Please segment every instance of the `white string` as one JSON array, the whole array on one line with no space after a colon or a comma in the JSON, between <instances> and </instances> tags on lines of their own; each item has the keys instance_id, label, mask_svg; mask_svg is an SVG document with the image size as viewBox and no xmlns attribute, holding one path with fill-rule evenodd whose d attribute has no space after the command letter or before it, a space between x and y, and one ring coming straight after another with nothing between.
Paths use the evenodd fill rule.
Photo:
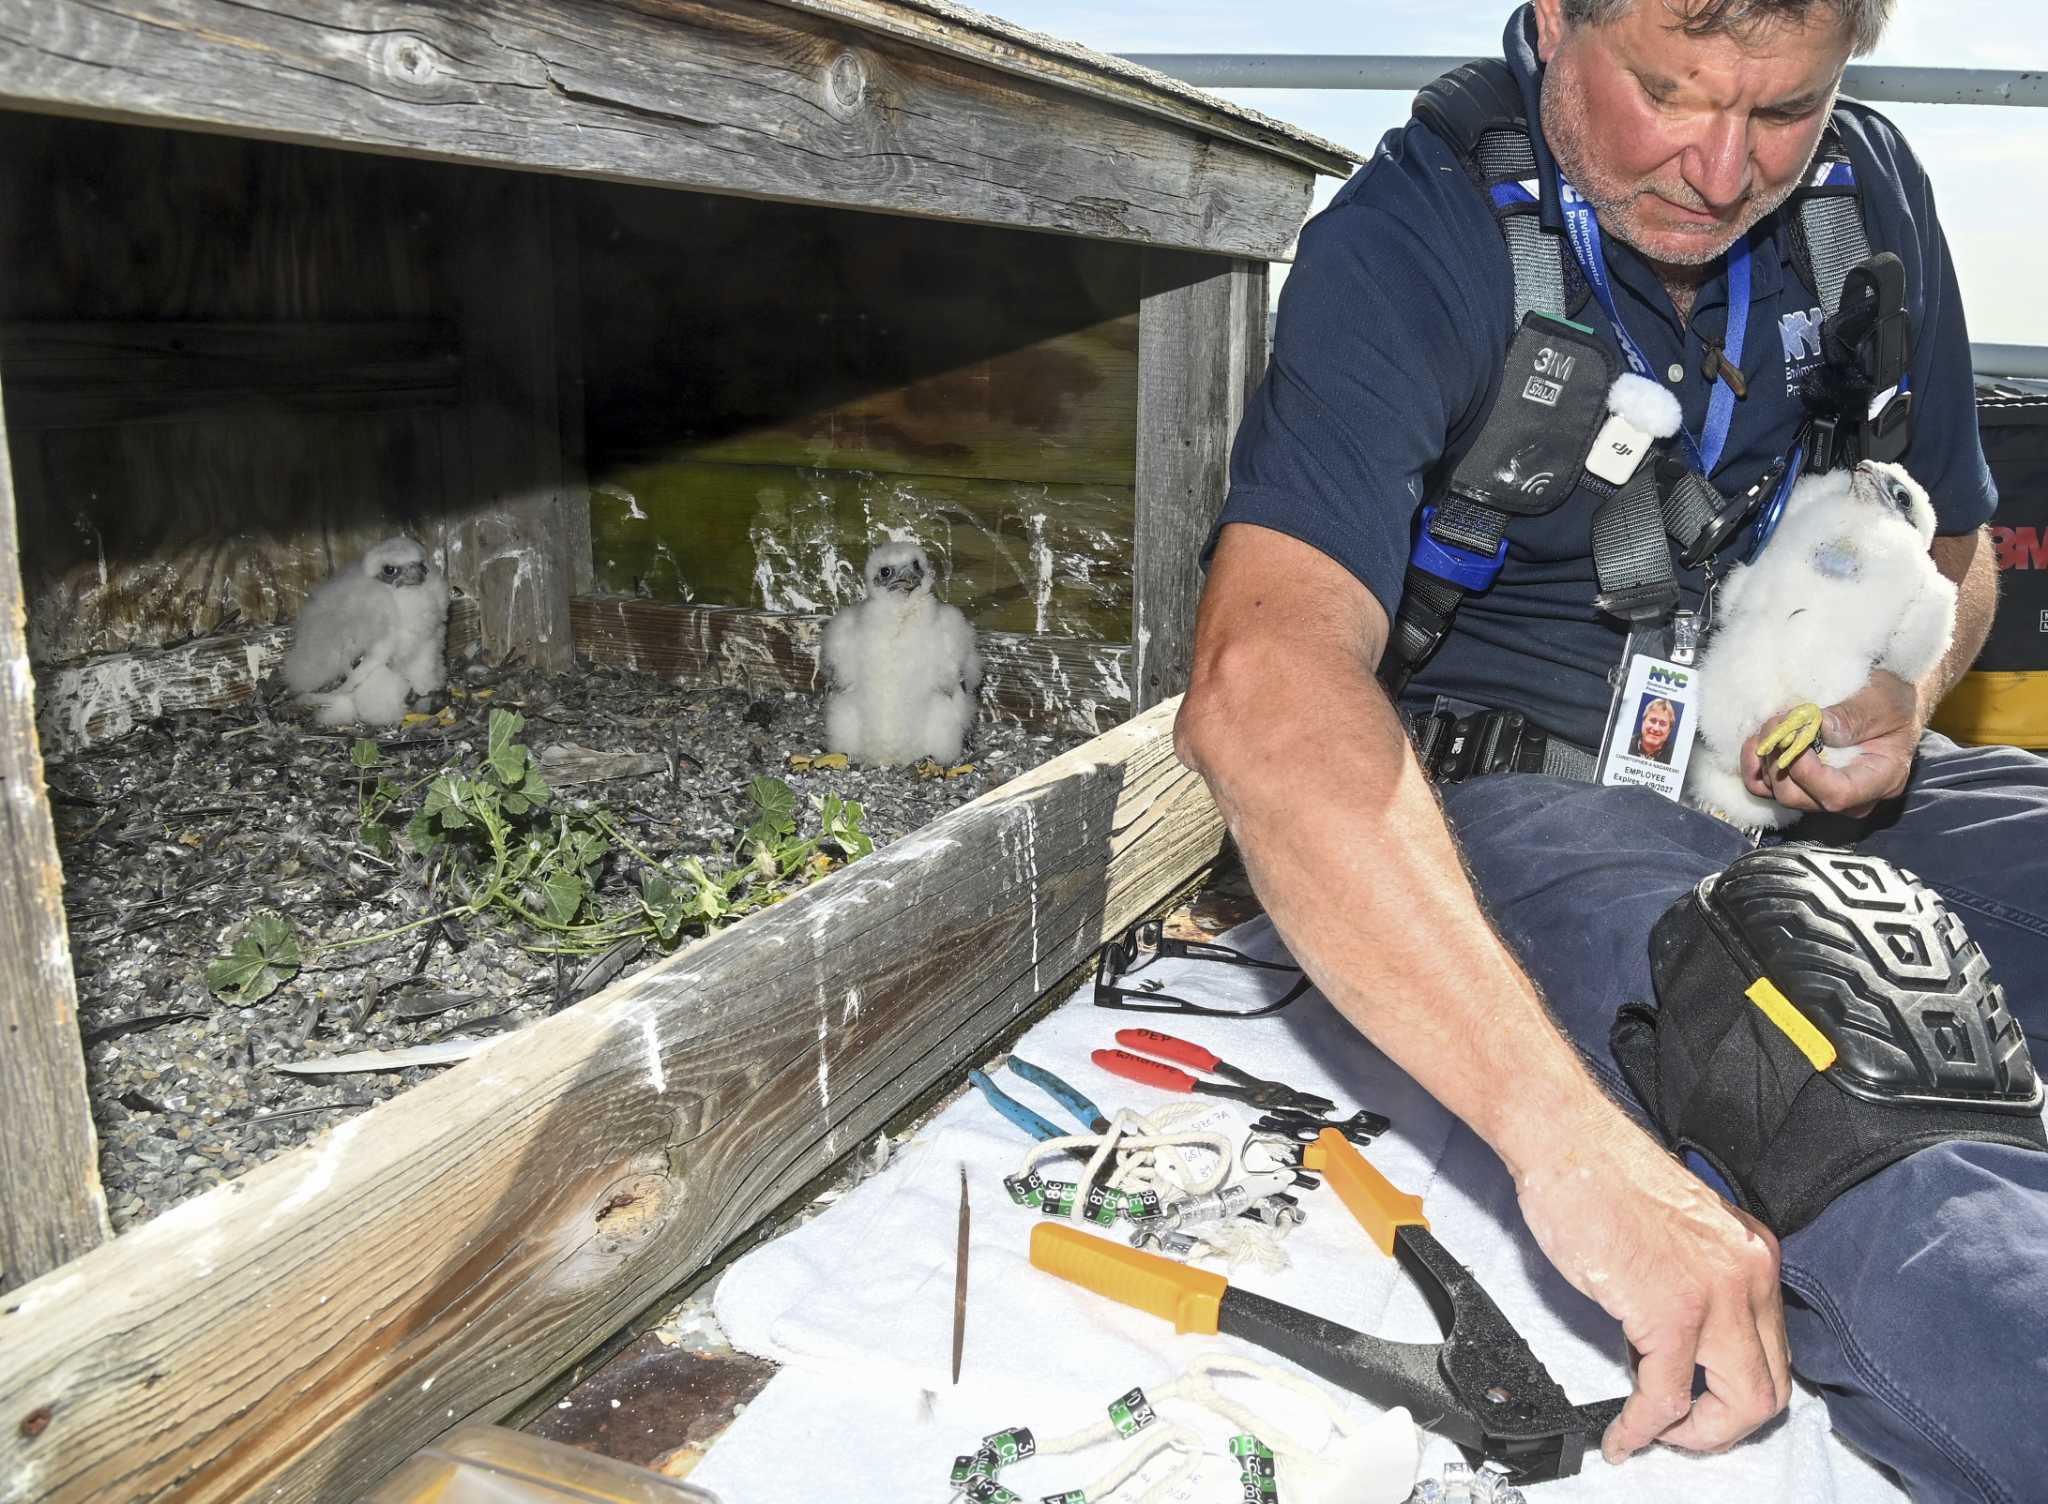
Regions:
<instances>
[{"instance_id":1,"label":"white string","mask_svg":"<svg viewBox=\"0 0 2048 1504\"><path fill-rule=\"evenodd\" d=\"M1118 1110L1107 1133L1064 1136L1037 1142L1027 1152L1018 1175L1028 1175L1047 1159L1089 1153L1082 1184L1094 1184L1113 1153L1119 1156L1117 1167L1104 1183L1115 1189L1135 1191L1168 1187L1176 1198L1207 1193L1234 1179L1238 1168L1235 1141L1226 1135L1206 1132L1176 1133L1161 1130L1157 1122L1129 1109ZM1206 1174L1197 1172L1180 1150L1191 1147L1208 1148L1216 1157L1216 1164ZM1161 1159L1160 1150L1170 1151L1170 1157Z\"/></svg>"}]
</instances>

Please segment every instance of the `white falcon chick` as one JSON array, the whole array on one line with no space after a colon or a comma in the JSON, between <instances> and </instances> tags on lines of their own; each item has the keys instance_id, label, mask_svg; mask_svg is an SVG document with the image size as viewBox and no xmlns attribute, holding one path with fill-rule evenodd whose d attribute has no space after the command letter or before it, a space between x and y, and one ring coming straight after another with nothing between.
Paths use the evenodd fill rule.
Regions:
<instances>
[{"instance_id":1,"label":"white falcon chick","mask_svg":"<svg viewBox=\"0 0 2048 1504\"><path fill-rule=\"evenodd\" d=\"M1867 462L1800 481L1788 499L1782 522L1759 559L1730 571L1714 605L1714 620L1698 670L1698 738L1683 785L1686 801L1746 828L1779 828L1799 818L1802 812L1750 793L1741 778L1741 746L1772 717L1781 718L1758 743L1759 754L1785 768L1818 739L1823 708L1862 690L1877 668L1914 683L1941 659L1951 643L1958 592L1929 556L1936 521L1926 491L1899 465ZM1854 761L1857 748L1822 748L1818 755L1832 767Z\"/></svg>"},{"instance_id":2,"label":"white falcon chick","mask_svg":"<svg viewBox=\"0 0 2048 1504\"><path fill-rule=\"evenodd\" d=\"M866 598L840 610L825 629L822 656L832 684L824 712L828 747L870 765L886 766L931 758L941 763L956 763L975 716L981 666L973 629L959 609L935 599L929 558L916 542L891 542L874 549L865 565Z\"/></svg>"},{"instance_id":3,"label":"white falcon chick","mask_svg":"<svg viewBox=\"0 0 2048 1504\"><path fill-rule=\"evenodd\" d=\"M324 581L312 591L301 610L281 673L301 703L315 707L317 721L326 726L360 721L374 725L393 725L403 719L410 696L431 694L445 685L444 645L449 592L445 576L427 564L423 547L406 537L392 537L371 548L359 562Z\"/></svg>"}]
</instances>

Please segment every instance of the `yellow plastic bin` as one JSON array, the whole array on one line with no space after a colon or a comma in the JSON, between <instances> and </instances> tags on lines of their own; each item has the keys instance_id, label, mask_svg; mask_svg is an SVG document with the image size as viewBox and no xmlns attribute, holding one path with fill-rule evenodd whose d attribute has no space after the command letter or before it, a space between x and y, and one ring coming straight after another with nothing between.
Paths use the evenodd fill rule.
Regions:
<instances>
[{"instance_id":1,"label":"yellow plastic bin","mask_svg":"<svg viewBox=\"0 0 2048 1504\"><path fill-rule=\"evenodd\" d=\"M359 1504L718 1504L716 1496L700 1488L600 1456L502 1427L473 1423L460 1426L410 1459L374 1492L363 1496Z\"/></svg>"},{"instance_id":2,"label":"yellow plastic bin","mask_svg":"<svg viewBox=\"0 0 2048 1504\"><path fill-rule=\"evenodd\" d=\"M2048 748L2048 394L1996 388L1978 393L1978 411L1985 452L2001 496L1990 531L2000 575L2000 602L1991 632L1974 665L1937 710L1931 725L1959 742Z\"/></svg>"}]
</instances>

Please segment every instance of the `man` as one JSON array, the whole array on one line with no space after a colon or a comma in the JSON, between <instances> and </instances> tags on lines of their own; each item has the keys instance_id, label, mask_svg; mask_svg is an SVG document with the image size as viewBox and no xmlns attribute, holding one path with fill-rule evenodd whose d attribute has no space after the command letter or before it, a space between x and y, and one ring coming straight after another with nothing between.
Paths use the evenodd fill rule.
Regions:
<instances>
[{"instance_id":1,"label":"man","mask_svg":"<svg viewBox=\"0 0 2048 1504\"><path fill-rule=\"evenodd\" d=\"M1281 306L1273 362L1241 428L1200 614L1193 681L1176 730L1181 757L1208 780L1274 922L1332 1003L1502 1157L1538 1246L1572 1283L1617 1318L1638 1359L1633 1393L1602 1444L1612 1462L1657 1441L1700 1452L1728 1448L1786 1405L1793 1370L1826 1391L1834 1426L1923 1498L2038 1498L2048 1475L2048 1427L2040 1423L2048 1334L2048 1154L1959 1142L1920 1151L1848 1190L1783 1247L1688 1173L1632 1120L1606 1041L1618 1004L1651 995L1646 936L1662 910L1749 847L1736 829L1651 793L1524 774L1482 776L1432 792L1377 678L1417 513L1492 406L1513 327L1512 272L1493 216L1450 146L1411 121L1307 228ZM1562 176L1596 208L1619 314L1699 434L1730 305L1725 253L1744 235L1754 249L1744 384L1714 483L1727 495L1746 489L1791 442L1818 299L1792 264L1780 206L1803 179L1849 57L1874 45L1891 0L1532 0L1509 21L1505 49L1529 112L1548 204ZM1917 420L1905 461L1935 498L1940 531L1932 555L1962 594L1955 648L1923 684L1882 676L1825 714L1825 741L1864 752L1847 768L1806 755L1780 776L1745 756L1751 787L1794 808L1855 820L1845 836L1936 886L1981 942L2039 1052L2048 1007L2048 763L2007 749L1962 750L1922 731L1929 711L1972 658L1987 628L1996 576L1979 531L1996 501L1977 441L1963 311L1925 177L1889 122L1855 105L1835 113L1857 169L1873 244L1906 262ZM1598 746L1623 638L1591 605L1590 497L1583 491L1548 516L1514 520L1506 567L1409 687L1408 704L1511 709L1583 749ZM1614 348L1613 322L1592 303L1581 316Z\"/></svg>"},{"instance_id":2,"label":"man","mask_svg":"<svg viewBox=\"0 0 2048 1504\"><path fill-rule=\"evenodd\" d=\"M1672 760L1673 750L1672 737L1678 718L1678 710L1671 700L1658 697L1647 700L1642 706L1637 729L1630 751L1634 756L1668 765Z\"/></svg>"}]
</instances>

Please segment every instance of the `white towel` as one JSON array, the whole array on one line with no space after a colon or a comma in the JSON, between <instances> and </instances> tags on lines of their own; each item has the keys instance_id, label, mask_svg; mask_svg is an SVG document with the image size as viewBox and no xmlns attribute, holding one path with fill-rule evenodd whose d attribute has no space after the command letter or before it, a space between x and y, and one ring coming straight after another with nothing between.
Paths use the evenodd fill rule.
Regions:
<instances>
[{"instance_id":1,"label":"white towel","mask_svg":"<svg viewBox=\"0 0 2048 1504\"><path fill-rule=\"evenodd\" d=\"M786 1365L692 1475L732 1504L815 1497L849 1501L943 1498L951 1460L997 1429L1028 1424L1041 1438L1081 1428L1130 1387L1164 1384L1208 1343L1276 1365L1284 1361L1226 1337L1177 1336L1169 1325L1030 1268L1026 1250L1038 1213L1011 1204L1000 1183L1031 1143L972 1090L928 1123L891 1166L809 1222L736 1262L718 1286L715 1313L734 1346ZM1150 1027L1193 1041L1249 1072L1390 1116L1394 1127L1366 1152L1396 1186L1422 1196L1435 1236L1469 1268L1576 1402L1627 1392L1618 1325L1552 1271L1522 1226L1509 1177L1487 1149L1312 992L1276 1015L1244 1021L1097 1010L1087 988L1018 1041L1014 1053L1063 1077L1109 1112L1128 1105L1145 1111L1182 1098L1109 1075L1088 1059L1122 1027ZM1728 1455L1702 1459L1657 1448L1613 1469L1590 1451L1580 1475L1533 1496L1593 1501L1765 1498L1894 1504L1904 1496L1873 1466L1830 1435L1823 1403L1802 1389L1785 1417ZM1420 1293L1326 1190L1300 1193L1309 1219L1289 1237L1287 1270L1235 1276L1238 1286L1392 1340L1434 1341L1441 1335ZM1179 995L1253 1003L1291 986L1292 975L1164 960L1147 969ZM967 1167L973 1214L962 1381L949 1378L959 1166ZM1080 1459L1033 1458L1002 1481L1028 1499L1084 1485L1107 1466L1102 1452ZM1258 919L1223 938L1251 955L1285 959L1269 921ZM994 1076L1005 1091L1065 1128L1067 1115L1034 1087L1003 1069ZM1425 1435L1420 1476L1435 1476L1459 1455L1447 1441Z\"/></svg>"}]
</instances>

